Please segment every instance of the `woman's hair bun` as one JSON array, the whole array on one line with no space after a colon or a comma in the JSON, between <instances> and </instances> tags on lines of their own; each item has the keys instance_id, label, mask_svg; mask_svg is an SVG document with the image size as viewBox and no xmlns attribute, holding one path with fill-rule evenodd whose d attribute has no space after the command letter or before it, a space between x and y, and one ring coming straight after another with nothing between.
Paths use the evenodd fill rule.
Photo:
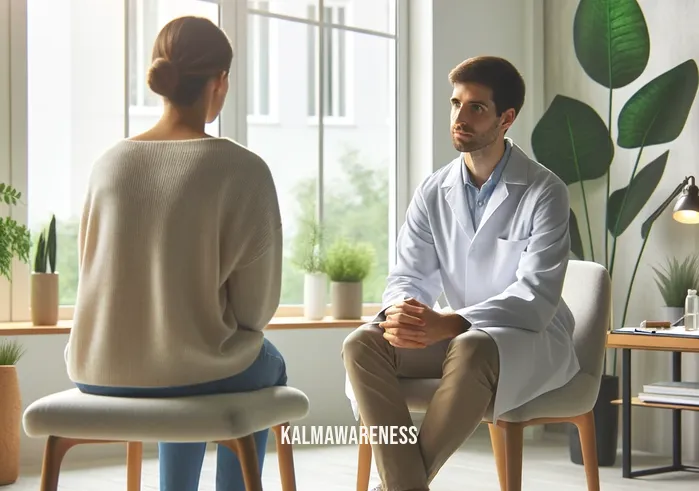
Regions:
<instances>
[{"instance_id":1,"label":"woman's hair bun","mask_svg":"<svg viewBox=\"0 0 699 491\"><path fill-rule=\"evenodd\" d=\"M179 75L177 69L172 62L164 58L160 57L154 60L149 70L147 80L149 87L156 93L164 97L169 98L173 97L178 86L179 80Z\"/></svg>"}]
</instances>

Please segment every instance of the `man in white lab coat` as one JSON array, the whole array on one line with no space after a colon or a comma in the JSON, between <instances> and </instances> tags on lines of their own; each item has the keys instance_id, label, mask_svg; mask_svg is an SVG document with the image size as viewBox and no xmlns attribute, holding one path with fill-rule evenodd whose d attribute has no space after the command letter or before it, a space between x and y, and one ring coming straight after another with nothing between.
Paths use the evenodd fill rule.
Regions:
<instances>
[{"instance_id":1,"label":"man in white lab coat","mask_svg":"<svg viewBox=\"0 0 699 491\"><path fill-rule=\"evenodd\" d=\"M404 445L376 441L380 434L377 428L372 445L382 484L377 491L425 491L446 460L466 441L484 417L497 418L543 393L565 385L579 369L572 341L574 318L561 297L569 255L569 199L566 185L553 173L530 158L505 135L523 106L525 87L521 76L508 61L491 56L468 59L452 70L451 127L453 143L460 156L425 179L414 193L397 241L397 263L390 273L380 312L375 323L364 325L348 336L341 352L347 372L347 392L354 405L356 415L369 427L412 427L410 414L400 390L399 378L441 378L440 385L426 412L417 441L403 438ZM443 292L453 312L445 313L431 309ZM397 435L411 435L405 429Z\"/></svg>"}]
</instances>

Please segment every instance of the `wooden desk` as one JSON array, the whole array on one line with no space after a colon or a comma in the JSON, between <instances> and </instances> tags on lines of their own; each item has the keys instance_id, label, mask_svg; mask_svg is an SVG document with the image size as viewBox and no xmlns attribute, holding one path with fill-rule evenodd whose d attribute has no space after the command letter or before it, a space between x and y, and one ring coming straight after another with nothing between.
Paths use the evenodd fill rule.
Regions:
<instances>
[{"instance_id":1,"label":"wooden desk","mask_svg":"<svg viewBox=\"0 0 699 491\"><path fill-rule=\"evenodd\" d=\"M344 328L355 328L374 319L372 315L361 319L339 320L330 317L320 320L309 320L302 317L274 317L265 330L313 329ZM0 337L11 336L65 334L69 334L72 326L72 320L59 321L58 326L35 326L30 322L0 322Z\"/></svg>"},{"instance_id":2,"label":"wooden desk","mask_svg":"<svg viewBox=\"0 0 699 491\"><path fill-rule=\"evenodd\" d=\"M607 339L607 348L622 349L622 398L612 402L622 406L622 474L624 478L631 478L678 471L697 471L699 468L683 465L682 460L681 415L682 410L699 411L699 406L651 403L646 403L631 395L631 354L633 350L662 351L672 352L672 381L681 381L681 356L683 352L699 353L699 337L684 337L660 334L640 333L609 333ZM632 470L631 453L631 410L633 406L660 409L668 409L672 411L673 464L669 466L658 467L639 470Z\"/></svg>"}]
</instances>

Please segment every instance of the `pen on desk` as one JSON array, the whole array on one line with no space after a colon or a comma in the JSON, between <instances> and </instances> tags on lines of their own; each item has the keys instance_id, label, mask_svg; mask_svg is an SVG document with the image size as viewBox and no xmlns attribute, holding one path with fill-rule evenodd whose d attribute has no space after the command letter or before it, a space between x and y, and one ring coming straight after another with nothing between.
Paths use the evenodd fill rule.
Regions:
<instances>
[{"instance_id":1,"label":"pen on desk","mask_svg":"<svg viewBox=\"0 0 699 491\"><path fill-rule=\"evenodd\" d=\"M657 332L654 330L649 331L644 329L640 329L636 328L635 330L634 328L634 332L643 333L654 334Z\"/></svg>"}]
</instances>

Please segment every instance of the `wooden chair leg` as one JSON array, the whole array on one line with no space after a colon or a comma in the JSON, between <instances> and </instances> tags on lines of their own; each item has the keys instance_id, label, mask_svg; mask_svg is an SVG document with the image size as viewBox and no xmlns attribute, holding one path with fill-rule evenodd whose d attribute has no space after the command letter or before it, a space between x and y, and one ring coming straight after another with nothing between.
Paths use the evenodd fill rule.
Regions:
<instances>
[{"instance_id":1,"label":"wooden chair leg","mask_svg":"<svg viewBox=\"0 0 699 491\"><path fill-rule=\"evenodd\" d=\"M506 461L506 451L503 430L499 427L490 423L489 428L490 435L498 476L501 491L508 491L507 484Z\"/></svg>"},{"instance_id":2,"label":"wooden chair leg","mask_svg":"<svg viewBox=\"0 0 699 491\"><path fill-rule=\"evenodd\" d=\"M521 491L522 487L522 464L523 442L523 433L524 425L517 423L502 423L501 426L504 430L505 438L506 474L507 491Z\"/></svg>"},{"instance_id":3,"label":"wooden chair leg","mask_svg":"<svg viewBox=\"0 0 699 491\"><path fill-rule=\"evenodd\" d=\"M357 478L356 491L368 491L372 460L372 448L369 442L365 441L360 441L359 445Z\"/></svg>"},{"instance_id":4,"label":"wooden chair leg","mask_svg":"<svg viewBox=\"0 0 699 491\"><path fill-rule=\"evenodd\" d=\"M291 441L284 441L283 436L284 429L289 427L289 423L283 423L272 428L275 435L279 469L282 486L282 491L296 491L295 469L293 457L293 449ZM289 435L287 439L291 437Z\"/></svg>"},{"instance_id":5,"label":"wooden chair leg","mask_svg":"<svg viewBox=\"0 0 699 491\"><path fill-rule=\"evenodd\" d=\"M63 438L55 436L49 436L45 446L40 487L40 491L57 491L61 465L64 457L69 449L80 442L76 440Z\"/></svg>"},{"instance_id":6,"label":"wooden chair leg","mask_svg":"<svg viewBox=\"0 0 699 491\"><path fill-rule=\"evenodd\" d=\"M227 447L236 453L240 463L246 491L262 491L261 475L260 474L255 442L253 435L249 435L235 440L222 442L216 442Z\"/></svg>"},{"instance_id":7,"label":"wooden chair leg","mask_svg":"<svg viewBox=\"0 0 699 491\"><path fill-rule=\"evenodd\" d=\"M142 467L143 447L142 442L127 442L127 491L141 491Z\"/></svg>"},{"instance_id":8,"label":"wooden chair leg","mask_svg":"<svg viewBox=\"0 0 699 491\"><path fill-rule=\"evenodd\" d=\"M574 419L573 423L577 426L579 434L581 446L584 467L586 475L587 485L588 491L600 491L599 473L594 416L592 411L587 413Z\"/></svg>"}]
</instances>

